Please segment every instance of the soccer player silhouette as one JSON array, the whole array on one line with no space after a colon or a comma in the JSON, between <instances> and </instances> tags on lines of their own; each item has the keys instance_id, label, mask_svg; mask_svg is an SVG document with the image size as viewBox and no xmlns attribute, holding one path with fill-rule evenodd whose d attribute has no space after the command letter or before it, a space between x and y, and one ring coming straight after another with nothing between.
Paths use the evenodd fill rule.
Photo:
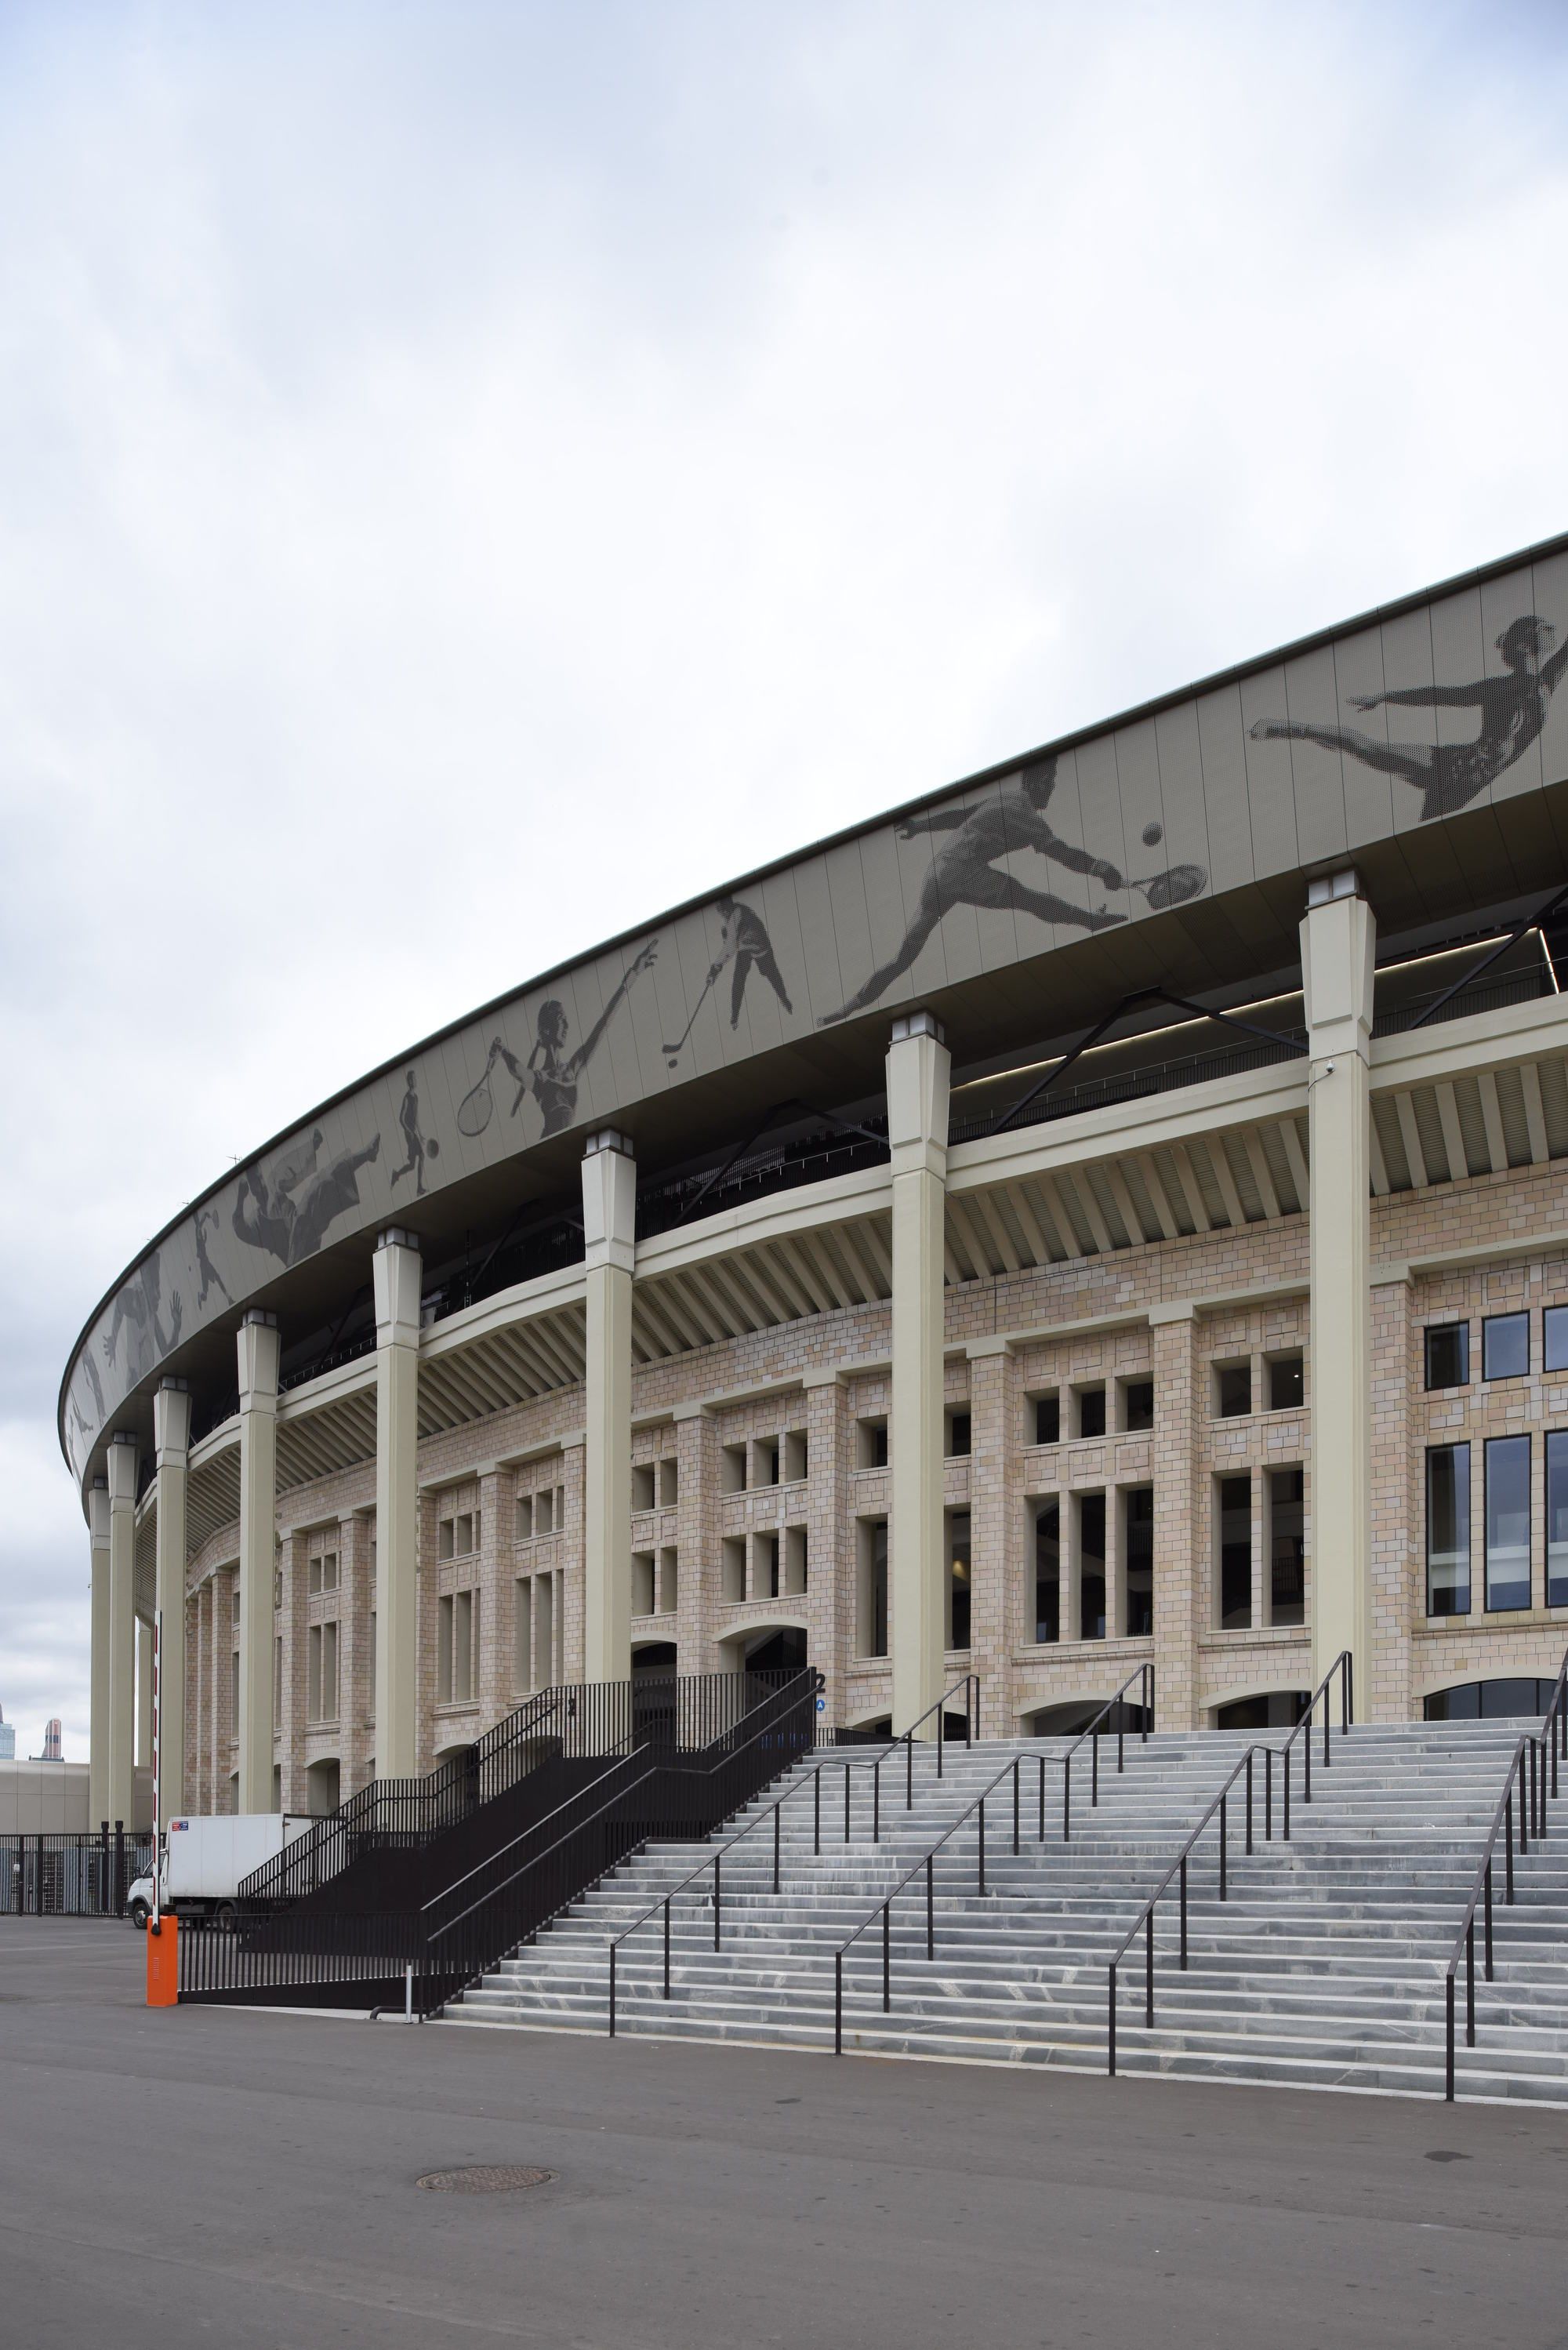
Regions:
<instances>
[{"instance_id":1,"label":"soccer player silhouette","mask_svg":"<svg viewBox=\"0 0 1568 2350\"><path fill-rule=\"evenodd\" d=\"M1026 847L1074 871L1096 879L1108 889L1120 890L1127 885L1118 868L1057 836L1044 815L1057 782L1054 755L973 806L930 812L900 824L899 837L949 830L955 836L936 849L901 946L837 1011L819 1016L818 1026L836 1024L866 1008L913 963L944 914L958 902L989 910L1013 909L1031 912L1050 922L1075 925L1093 931L1124 923L1125 913L1094 910L1030 887L998 861Z\"/></svg>"},{"instance_id":2,"label":"soccer player silhouette","mask_svg":"<svg viewBox=\"0 0 1568 2350\"><path fill-rule=\"evenodd\" d=\"M407 1073L406 1090L399 1108L399 1118L408 1154L406 1160L391 1172L390 1188L394 1191L398 1181L411 1172L416 1176L416 1196L424 1196L424 1171L427 1149L433 1153L436 1147L426 1143L421 1128L416 1071L411 1068Z\"/></svg>"},{"instance_id":3,"label":"soccer player silhouette","mask_svg":"<svg viewBox=\"0 0 1568 2350\"><path fill-rule=\"evenodd\" d=\"M1430 745L1383 743L1357 729L1290 720L1258 720L1250 730L1252 740L1299 739L1346 753L1376 770L1395 775L1423 792L1421 821L1453 813L1468 805L1510 767L1542 731L1551 697L1568 662L1568 645L1552 653L1556 629L1533 614L1515 619L1495 640L1508 672L1457 686L1420 686L1349 698L1353 708L1365 712L1382 706L1477 708L1480 729L1472 742Z\"/></svg>"}]
</instances>

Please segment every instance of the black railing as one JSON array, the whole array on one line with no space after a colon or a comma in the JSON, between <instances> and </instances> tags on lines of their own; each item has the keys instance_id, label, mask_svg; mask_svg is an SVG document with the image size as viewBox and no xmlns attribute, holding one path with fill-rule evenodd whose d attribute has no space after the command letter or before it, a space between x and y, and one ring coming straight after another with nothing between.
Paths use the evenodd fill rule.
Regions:
<instances>
[{"instance_id":1,"label":"black railing","mask_svg":"<svg viewBox=\"0 0 1568 2350\"><path fill-rule=\"evenodd\" d=\"M130 1885L152 1866L153 1842L150 1832L129 1832L118 1824L112 1830L106 1824L97 1832L21 1834L0 1836L0 1914L118 1918L124 1915Z\"/></svg>"},{"instance_id":2,"label":"black railing","mask_svg":"<svg viewBox=\"0 0 1568 2350\"><path fill-rule=\"evenodd\" d=\"M1456 1976L1461 1955L1466 1964L1466 2045L1476 2045L1475 1929L1478 1906L1482 1911L1484 1977L1488 1982L1494 1981L1493 1868L1499 1835L1503 1836L1505 1905L1515 1903L1514 1847L1516 1812L1519 1853L1528 1854L1530 1833L1544 1841L1548 1826L1548 1802L1559 1796L1559 1762L1568 1759L1568 1659L1565 1655L1538 1735L1524 1731L1518 1740L1483 1848L1472 1888L1446 1971L1446 2102L1456 2097Z\"/></svg>"},{"instance_id":3,"label":"black railing","mask_svg":"<svg viewBox=\"0 0 1568 2350\"><path fill-rule=\"evenodd\" d=\"M371 1853L423 1846L465 1823L547 1762L590 1760L652 1743L683 1752L708 1749L772 1690L794 1681L796 1668L772 1671L699 1675L639 1675L616 1681L556 1686L526 1700L468 1749L419 1778L374 1780L244 1880L238 1897L245 1906L319 1896ZM372 1911L387 1906L385 1883L362 1886L355 1906ZM432 1888L420 1885L421 1899Z\"/></svg>"},{"instance_id":4,"label":"black railing","mask_svg":"<svg viewBox=\"0 0 1568 2350\"><path fill-rule=\"evenodd\" d=\"M1314 1716L1321 1700L1323 1711L1323 1765L1332 1767L1332 1688L1338 1677L1342 1736L1347 1735L1354 1720L1354 1665L1348 1649L1334 1660L1281 1748L1257 1743L1249 1745L1162 1877L1109 1962L1107 1999L1107 2071L1116 2071L1117 1982L1121 1962L1141 1932L1145 1942L1145 2025L1151 2030L1155 2020L1155 1915L1160 1901L1176 1883L1179 1901L1179 1970L1189 1969L1188 1903L1189 1863L1199 1841L1212 1821L1219 1820L1218 1890L1221 1903L1229 1898L1229 1804L1237 1780L1245 1777L1245 1854L1254 1851L1254 1758L1264 1757L1264 1841L1273 1841L1273 1770L1278 1754L1282 1780L1282 1841L1291 1839L1291 1790L1293 1753L1298 1740L1303 1742L1304 1803L1311 1804Z\"/></svg>"},{"instance_id":5,"label":"black railing","mask_svg":"<svg viewBox=\"0 0 1568 2350\"><path fill-rule=\"evenodd\" d=\"M599 1759L602 1765L539 1817L416 1906L362 1910L280 1904L241 1908L233 1918L181 1925L180 1996L215 2002L286 1998L298 2004L400 2006L427 2016L535 1932L639 1845L659 1837L703 1835L813 1744L820 1675L809 1669L785 1676L699 1750L685 1752L656 1738ZM712 1676L750 1682L754 1700L762 1676ZM675 1706L661 1718L673 1728L680 1710ZM693 1718L701 1719L704 1701L693 1700Z\"/></svg>"},{"instance_id":6,"label":"black railing","mask_svg":"<svg viewBox=\"0 0 1568 2350\"><path fill-rule=\"evenodd\" d=\"M835 2054L842 2055L844 1962L847 1953L879 1916L882 1923L882 2009L888 2013L891 2004L891 1920L893 1902L918 1878L924 1877L927 1960L934 1960L936 1951L935 1859L971 1818L976 1822L976 1877L978 1893L984 1895L987 1849L986 1802L1004 1781L1012 1779L1012 1852L1016 1856L1021 1848L1022 1773L1031 1765L1038 1772L1036 1842L1044 1843L1046 1825L1045 1774L1048 1768L1060 1767L1064 1770L1063 1843L1070 1842L1070 1778L1072 1761L1086 1741L1093 1741L1092 1803L1098 1803L1098 1737L1115 1714L1118 1773L1125 1769L1126 1693L1137 1683L1142 1711L1141 1738L1146 1743L1154 1717L1155 1666L1149 1659L1136 1669L1093 1718L1064 1754L1014 1755L847 1938L835 1953Z\"/></svg>"}]
</instances>

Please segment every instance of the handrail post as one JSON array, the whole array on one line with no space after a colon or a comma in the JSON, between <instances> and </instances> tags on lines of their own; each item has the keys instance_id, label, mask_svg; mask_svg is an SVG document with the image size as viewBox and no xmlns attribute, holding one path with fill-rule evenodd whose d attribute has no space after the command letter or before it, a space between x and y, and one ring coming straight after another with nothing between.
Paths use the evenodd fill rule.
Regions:
<instances>
[{"instance_id":1,"label":"handrail post","mask_svg":"<svg viewBox=\"0 0 1568 2350\"><path fill-rule=\"evenodd\" d=\"M1020 1850L1020 1758L1015 1757L1012 1768L1012 1851L1014 1856L1018 1856Z\"/></svg>"},{"instance_id":2,"label":"handrail post","mask_svg":"<svg viewBox=\"0 0 1568 2350\"><path fill-rule=\"evenodd\" d=\"M1505 1872L1505 1903L1511 1905L1513 1900L1513 1795L1511 1783L1506 1798Z\"/></svg>"},{"instance_id":3,"label":"handrail post","mask_svg":"<svg viewBox=\"0 0 1568 2350\"><path fill-rule=\"evenodd\" d=\"M835 1954L835 2055L842 2055L842 1999L843 1986L842 1980L843 1956L841 1951Z\"/></svg>"},{"instance_id":4,"label":"handrail post","mask_svg":"<svg viewBox=\"0 0 1568 2350\"><path fill-rule=\"evenodd\" d=\"M1091 1807L1097 1806L1099 1728L1096 1723L1091 1733L1092 1765L1091 1783Z\"/></svg>"},{"instance_id":5,"label":"handrail post","mask_svg":"<svg viewBox=\"0 0 1568 2350\"><path fill-rule=\"evenodd\" d=\"M1038 1802L1038 1830L1037 1842L1044 1843L1045 1830L1045 1759L1041 1755L1038 1759L1039 1777Z\"/></svg>"},{"instance_id":6,"label":"handrail post","mask_svg":"<svg viewBox=\"0 0 1568 2350\"><path fill-rule=\"evenodd\" d=\"M1332 1760L1331 1740L1332 1720L1332 1700L1329 1690L1325 1688L1324 1694L1324 1766L1325 1770L1331 1767Z\"/></svg>"},{"instance_id":7,"label":"handrail post","mask_svg":"<svg viewBox=\"0 0 1568 2350\"><path fill-rule=\"evenodd\" d=\"M663 1996L667 2002L670 1997L670 1902L668 1897L664 1904L663 1927Z\"/></svg>"},{"instance_id":8,"label":"handrail post","mask_svg":"<svg viewBox=\"0 0 1568 2350\"><path fill-rule=\"evenodd\" d=\"M905 1742L906 1747L906 1810L912 1809L912 1733L906 1736Z\"/></svg>"},{"instance_id":9,"label":"handrail post","mask_svg":"<svg viewBox=\"0 0 1568 2350\"><path fill-rule=\"evenodd\" d=\"M1118 1775L1123 1773L1125 1767L1125 1717L1126 1708L1124 1704L1120 1706L1117 1727L1117 1770Z\"/></svg>"},{"instance_id":10,"label":"handrail post","mask_svg":"<svg viewBox=\"0 0 1568 2350\"><path fill-rule=\"evenodd\" d=\"M1265 1746L1265 1841L1272 1841L1272 1748Z\"/></svg>"},{"instance_id":11,"label":"handrail post","mask_svg":"<svg viewBox=\"0 0 1568 2350\"><path fill-rule=\"evenodd\" d=\"M1227 1798L1221 1794L1219 1808L1220 1835L1220 1899L1223 1903L1227 1898Z\"/></svg>"},{"instance_id":12,"label":"handrail post","mask_svg":"<svg viewBox=\"0 0 1568 2350\"><path fill-rule=\"evenodd\" d=\"M974 1726L978 1726L978 1720L980 1701L980 1686L978 1675L966 1676L966 1751L972 1751L974 1731L971 1725L971 1695Z\"/></svg>"},{"instance_id":13,"label":"handrail post","mask_svg":"<svg viewBox=\"0 0 1568 2350\"><path fill-rule=\"evenodd\" d=\"M1188 1947L1188 1857L1184 1852L1180 1861L1179 1880L1180 1947L1179 1953L1179 1965L1182 1971L1188 1970L1189 1962Z\"/></svg>"},{"instance_id":14,"label":"handrail post","mask_svg":"<svg viewBox=\"0 0 1568 2350\"><path fill-rule=\"evenodd\" d=\"M1467 2045L1473 2047L1476 2043L1475 2001L1475 1935L1473 1908L1467 1923L1467 2022L1466 2036Z\"/></svg>"},{"instance_id":15,"label":"handrail post","mask_svg":"<svg viewBox=\"0 0 1568 2350\"><path fill-rule=\"evenodd\" d=\"M850 1839L851 1826L851 1789L850 1775L852 1766L846 1762L844 1768L844 1840L846 1846Z\"/></svg>"},{"instance_id":16,"label":"handrail post","mask_svg":"<svg viewBox=\"0 0 1568 2350\"><path fill-rule=\"evenodd\" d=\"M820 1856L821 1849L821 1783L822 1771L820 1763L814 1773L814 1856Z\"/></svg>"},{"instance_id":17,"label":"handrail post","mask_svg":"<svg viewBox=\"0 0 1568 2350\"><path fill-rule=\"evenodd\" d=\"M890 2012L890 1899L884 1903L882 1915L883 1929L883 2012Z\"/></svg>"},{"instance_id":18,"label":"handrail post","mask_svg":"<svg viewBox=\"0 0 1568 2350\"><path fill-rule=\"evenodd\" d=\"M928 1853L926 1866L927 1927L928 1960L934 1960L935 1950L934 1929L934 1853Z\"/></svg>"},{"instance_id":19,"label":"handrail post","mask_svg":"<svg viewBox=\"0 0 1568 2350\"><path fill-rule=\"evenodd\" d=\"M1152 2029L1154 2022L1154 1950L1153 1938L1155 1904L1151 1901L1146 1913L1145 1930L1146 2014L1146 2027Z\"/></svg>"},{"instance_id":20,"label":"handrail post","mask_svg":"<svg viewBox=\"0 0 1568 2350\"><path fill-rule=\"evenodd\" d=\"M1070 1843L1070 1801L1071 1762L1070 1758L1064 1759L1063 1825L1063 1844Z\"/></svg>"},{"instance_id":21,"label":"handrail post","mask_svg":"<svg viewBox=\"0 0 1568 2350\"><path fill-rule=\"evenodd\" d=\"M1154 1667L1152 1661L1146 1664L1140 1670L1140 1696L1143 1701L1143 1720L1140 1742L1147 1744L1154 1707Z\"/></svg>"},{"instance_id":22,"label":"handrail post","mask_svg":"<svg viewBox=\"0 0 1568 2350\"><path fill-rule=\"evenodd\" d=\"M879 1801L879 1773L882 1757L878 1756L873 1767L873 1845L879 1845L880 1805Z\"/></svg>"},{"instance_id":23,"label":"handrail post","mask_svg":"<svg viewBox=\"0 0 1568 2350\"><path fill-rule=\"evenodd\" d=\"M1108 1969L1107 2064L1108 2074L1114 2077L1116 2070L1116 1965L1113 1960Z\"/></svg>"},{"instance_id":24,"label":"handrail post","mask_svg":"<svg viewBox=\"0 0 1568 2350\"><path fill-rule=\"evenodd\" d=\"M1303 1802L1310 1806L1312 1800L1312 1771L1313 1716L1314 1701L1310 1702L1306 1721L1306 1734L1303 1741Z\"/></svg>"},{"instance_id":25,"label":"handrail post","mask_svg":"<svg viewBox=\"0 0 1568 2350\"><path fill-rule=\"evenodd\" d=\"M774 1804L774 1877L773 1890L775 1896L781 1891L781 1835L782 1799Z\"/></svg>"},{"instance_id":26,"label":"handrail post","mask_svg":"<svg viewBox=\"0 0 1568 2350\"><path fill-rule=\"evenodd\" d=\"M1245 1852L1247 1856L1251 1856L1253 1850L1253 1752L1250 1747L1246 1758L1245 1776L1246 1787L1246 1818Z\"/></svg>"},{"instance_id":27,"label":"handrail post","mask_svg":"<svg viewBox=\"0 0 1568 2350\"><path fill-rule=\"evenodd\" d=\"M1451 1970L1446 1978L1446 2102L1455 2102L1455 1986L1454 1976Z\"/></svg>"},{"instance_id":28,"label":"handrail post","mask_svg":"<svg viewBox=\"0 0 1568 2350\"><path fill-rule=\"evenodd\" d=\"M609 1950L608 2025L608 2036L616 2037L617 1947L616 1943L612 1940Z\"/></svg>"},{"instance_id":29,"label":"handrail post","mask_svg":"<svg viewBox=\"0 0 1568 2350\"><path fill-rule=\"evenodd\" d=\"M982 1795L978 1804L978 1890L981 1895L985 1894L985 1820L984 1799Z\"/></svg>"},{"instance_id":30,"label":"handrail post","mask_svg":"<svg viewBox=\"0 0 1568 2350\"><path fill-rule=\"evenodd\" d=\"M1490 1983L1494 1977L1493 1939L1493 1892L1492 1862L1489 1854L1484 1871L1484 1970L1486 1979Z\"/></svg>"},{"instance_id":31,"label":"handrail post","mask_svg":"<svg viewBox=\"0 0 1568 2350\"><path fill-rule=\"evenodd\" d=\"M715 1853L714 1863L714 1938L713 1946L716 1951L721 1949L721 1856Z\"/></svg>"},{"instance_id":32,"label":"handrail post","mask_svg":"<svg viewBox=\"0 0 1568 2350\"><path fill-rule=\"evenodd\" d=\"M1291 1839L1290 1809L1292 1756L1288 1746L1283 1752L1282 1827L1282 1840L1287 1842Z\"/></svg>"}]
</instances>

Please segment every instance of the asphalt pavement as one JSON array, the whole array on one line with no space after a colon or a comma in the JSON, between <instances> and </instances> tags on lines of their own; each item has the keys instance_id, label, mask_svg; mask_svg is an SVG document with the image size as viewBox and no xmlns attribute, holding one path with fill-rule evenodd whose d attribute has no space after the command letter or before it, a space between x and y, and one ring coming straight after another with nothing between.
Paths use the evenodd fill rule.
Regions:
<instances>
[{"instance_id":1,"label":"asphalt pavement","mask_svg":"<svg viewBox=\"0 0 1568 2350\"><path fill-rule=\"evenodd\" d=\"M755 2345L1152 2350L1262 2342L1273 2350L1497 2341L1521 2350L1568 2344L1568 2111L1438 2103L733 2049L144 2005L144 1943L129 1927L0 1918L0 2343L72 2350L375 2345L380 2350L499 2342L567 2350L748 2350ZM431 2193L415 2184L423 2173L472 2164L542 2167L548 2183L494 2197Z\"/></svg>"}]
</instances>

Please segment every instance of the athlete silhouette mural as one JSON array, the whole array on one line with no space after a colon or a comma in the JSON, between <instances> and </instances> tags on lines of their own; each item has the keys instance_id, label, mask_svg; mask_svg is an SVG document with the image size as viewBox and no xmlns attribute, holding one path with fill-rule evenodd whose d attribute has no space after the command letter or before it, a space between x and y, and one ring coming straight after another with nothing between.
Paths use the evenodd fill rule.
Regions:
<instances>
[{"instance_id":1,"label":"athlete silhouette mural","mask_svg":"<svg viewBox=\"0 0 1568 2350\"><path fill-rule=\"evenodd\" d=\"M416 1196L423 1196L425 1191L424 1171L426 1159L439 1158L440 1145L433 1138L427 1141L422 1132L416 1071L411 1068L407 1071L405 1091L398 1111L408 1156L390 1174L390 1188L395 1191L398 1181L412 1172L416 1177Z\"/></svg>"},{"instance_id":2,"label":"athlete silhouette mural","mask_svg":"<svg viewBox=\"0 0 1568 2350\"><path fill-rule=\"evenodd\" d=\"M669 1067L676 1066L704 1001L727 967L732 967L730 1012L732 1031L737 1030L749 975L754 966L769 984L786 1014L794 1011L767 929L753 907L725 895L714 900L721 922L719 951L710 967L681 1036L673 1044L666 1042L663 1047Z\"/></svg>"},{"instance_id":3,"label":"athlete silhouette mural","mask_svg":"<svg viewBox=\"0 0 1568 2350\"><path fill-rule=\"evenodd\" d=\"M296 1264L317 1251L332 1222L359 1202L358 1170L379 1157L380 1135L358 1151L342 1151L324 1166L320 1160L322 1131L316 1128L308 1139L265 1171L254 1166L244 1170L232 1213L233 1229L240 1241L271 1254L287 1267Z\"/></svg>"},{"instance_id":4,"label":"athlete silhouette mural","mask_svg":"<svg viewBox=\"0 0 1568 2350\"><path fill-rule=\"evenodd\" d=\"M519 1061L499 1035L492 1039L483 1074L458 1107L457 1122L462 1134L474 1138L488 1128L493 1107L490 1078L498 1063L505 1067L517 1087L508 1115L516 1117L525 1097L531 1093L542 1114L541 1140L566 1129L575 1117L581 1075L637 979L657 960L658 940L653 940L637 953L585 1038L569 1055L565 1049L569 1034L569 1018L560 999L550 997L541 1004L536 1017L535 1040L525 1063Z\"/></svg>"},{"instance_id":5,"label":"athlete silhouette mural","mask_svg":"<svg viewBox=\"0 0 1568 2350\"><path fill-rule=\"evenodd\" d=\"M204 1308L210 1290L214 1286L221 1291L225 1302L233 1304L231 1295L223 1278L212 1263L207 1248L206 1234L209 1226L215 1230L218 1223L217 1211L204 1206L197 1210L193 1222L194 1242L200 1282L196 1303L198 1312Z\"/></svg>"},{"instance_id":6,"label":"athlete silhouette mural","mask_svg":"<svg viewBox=\"0 0 1568 2350\"><path fill-rule=\"evenodd\" d=\"M899 824L899 837L950 831L954 837L937 847L902 944L837 1010L819 1016L819 1027L849 1018L873 1003L913 963L947 911L956 904L1024 910L1050 922L1097 931L1125 923L1127 912L1081 906L1028 884L1001 862L1023 848L1100 882L1110 892L1138 889L1151 907L1164 908L1196 895L1207 884L1207 870L1196 865L1181 865L1139 881L1127 879L1116 865L1060 837L1044 817L1057 781L1057 760L1054 755L970 806L931 811ZM1151 847L1162 837L1162 827L1150 823L1142 837Z\"/></svg>"},{"instance_id":7,"label":"athlete silhouette mural","mask_svg":"<svg viewBox=\"0 0 1568 2350\"><path fill-rule=\"evenodd\" d=\"M1474 708L1480 712L1479 733L1471 742L1429 745L1381 742L1358 729L1292 720L1259 719L1250 730L1252 740L1297 739L1345 753L1377 771L1391 775L1422 791L1422 822L1464 808L1503 774L1542 733L1552 695L1568 663L1568 645L1551 652L1557 632L1552 624L1532 614L1516 619L1494 639L1507 672L1458 686L1419 686L1349 698L1351 707L1366 712L1384 705L1427 708Z\"/></svg>"},{"instance_id":8,"label":"athlete silhouette mural","mask_svg":"<svg viewBox=\"0 0 1568 2350\"><path fill-rule=\"evenodd\" d=\"M163 1326L161 1305L161 1253L155 1250L115 1296L109 1329L101 1341L105 1358L114 1364L122 1328L128 1328L126 1378L129 1386L146 1375L161 1357L171 1352L179 1338L182 1319L182 1302L177 1291L170 1301L168 1331Z\"/></svg>"}]
</instances>

